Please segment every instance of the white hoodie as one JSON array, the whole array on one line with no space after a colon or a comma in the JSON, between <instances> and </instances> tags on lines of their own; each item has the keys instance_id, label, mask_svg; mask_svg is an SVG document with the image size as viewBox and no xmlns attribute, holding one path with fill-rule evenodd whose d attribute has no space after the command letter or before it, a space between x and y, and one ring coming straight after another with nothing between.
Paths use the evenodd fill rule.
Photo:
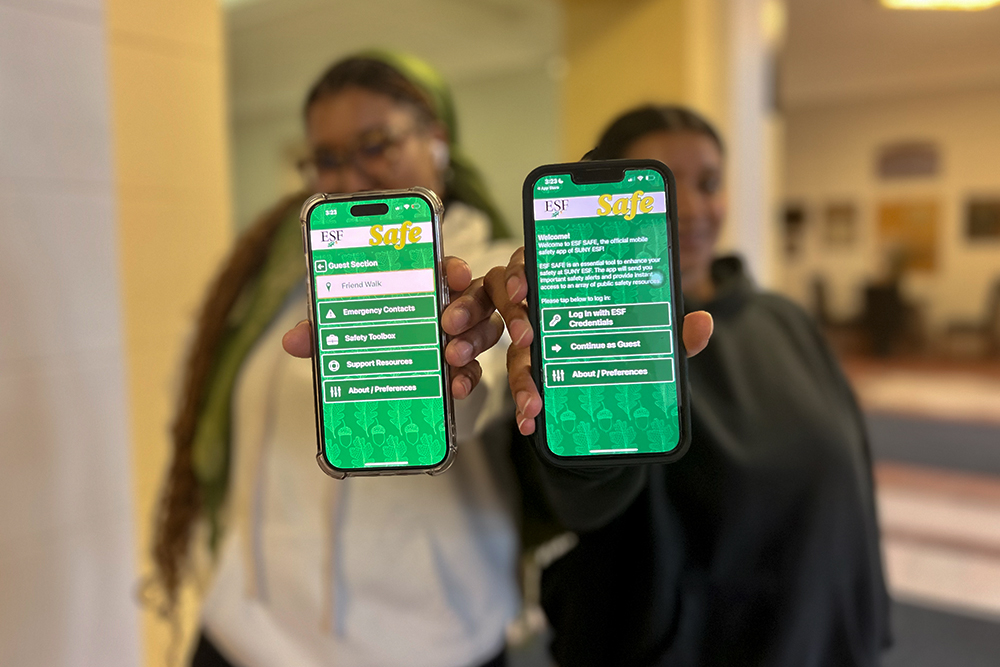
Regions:
<instances>
[{"instance_id":1,"label":"white hoodie","mask_svg":"<svg viewBox=\"0 0 1000 667\"><path fill-rule=\"evenodd\" d=\"M310 361L291 358L280 347L281 335L303 317L307 307L303 289L286 307L245 362L234 392L232 492L229 529L224 539L218 569L202 610L205 632L228 658L242 667L396 667L466 667L486 661L502 649L506 626L519 610L516 578L517 538L506 495L511 486L510 471L495 463L505 452L487 452L483 434L505 430L489 427L512 413L507 384L503 343L479 358L484 370L482 383L468 399L456 402L458 452L454 466L444 474L334 480L321 472L315 461L316 441ZM506 264L515 245L489 242L489 221L478 211L457 203L450 207L443 223L446 253L468 260L477 277L494 265Z\"/></svg>"}]
</instances>

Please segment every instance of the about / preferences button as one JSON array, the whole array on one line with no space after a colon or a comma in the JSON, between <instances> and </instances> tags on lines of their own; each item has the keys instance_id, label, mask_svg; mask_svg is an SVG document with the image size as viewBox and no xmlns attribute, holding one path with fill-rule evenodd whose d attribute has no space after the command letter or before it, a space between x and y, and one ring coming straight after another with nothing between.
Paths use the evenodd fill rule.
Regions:
<instances>
[{"instance_id":1,"label":"about / preferences button","mask_svg":"<svg viewBox=\"0 0 1000 667\"><path fill-rule=\"evenodd\" d=\"M652 359L628 359L604 361L587 361L564 363L547 363L545 367L545 387L631 384L640 383L674 382L674 360L668 357Z\"/></svg>"},{"instance_id":2,"label":"about / preferences button","mask_svg":"<svg viewBox=\"0 0 1000 667\"><path fill-rule=\"evenodd\" d=\"M324 381L323 386L324 403L330 403L382 400L390 400L424 398L439 398L442 394L442 380L440 375L426 375L420 376L360 379L339 381Z\"/></svg>"}]
</instances>

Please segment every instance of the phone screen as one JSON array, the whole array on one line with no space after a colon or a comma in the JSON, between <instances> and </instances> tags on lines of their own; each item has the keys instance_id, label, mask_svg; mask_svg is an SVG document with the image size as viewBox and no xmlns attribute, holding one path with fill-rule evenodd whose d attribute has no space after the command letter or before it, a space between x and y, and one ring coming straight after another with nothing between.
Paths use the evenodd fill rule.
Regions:
<instances>
[{"instance_id":1,"label":"phone screen","mask_svg":"<svg viewBox=\"0 0 1000 667\"><path fill-rule=\"evenodd\" d=\"M317 204L308 216L308 252L312 269L313 319L317 355L316 374L321 449L330 465L346 471L435 466L443 461L448 451L445 417L447 395L439 323L441 296L438 278L436 226L433 209L426 199L410 194L382 199L337 201Z\"/></svg>"},{"instance_id":2,"label":"phone screen","mask_svg":"<svg viewBox=\"0 0 1000 667\"><path fill-rule=\"evenodd\" d=\"M533 182L534 246L537 268L537 307L543 384L545 445L556 456L573 457L671 453L680 443L678 367L671 284L671 254L667 194L663 174L654 169L627 169L621 182L577 184L569 173L544 175Z\"/></svg>"}]
</instances>

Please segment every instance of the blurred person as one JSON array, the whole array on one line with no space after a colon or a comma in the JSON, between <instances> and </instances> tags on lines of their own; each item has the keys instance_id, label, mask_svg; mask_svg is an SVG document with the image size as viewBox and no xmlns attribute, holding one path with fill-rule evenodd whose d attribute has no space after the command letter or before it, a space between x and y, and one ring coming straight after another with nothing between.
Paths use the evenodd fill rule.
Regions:
<instances>
[{"instance_id":1,"label":"blurred person","mask_svg":"<svg viewBox=\"0 0 1000 667\"><path fill-rule=\"evenodd\" d=\"M608 126L590 159L651 158L664 162L676 176L681 281L687 315L684 322L684 345L714 329L710 345L689 361L693 441L680 462L589 470L544 467L546 489L558 518L580 537L577 546L543 573L542 603L554 631L552 651L560 667L587 665L760 665L790 667L874 666L889 642L888 599L881 563L870 454L863 417L840 367L812 320L788 299L754 289L739 257L716 257L716 247L726 211L723 181L723 143L714 128L694 112L680 107L645 106L625 113ZM504 317L513 342L508 351L509 378L521 433L530 434L543 405L530 375L529 344L533 336L523 301L527 295L522 248L505 267L490 270L485 287Z\"/></svg>"},{"instance_id":2,"label":"blurred person","mask_svg":"<svg viewBox=\"0 0 1000 667\"><path fill-rule=\"evenodd\" d=\"M508 470L488 456L513 429L501 350L478 356L504 333L499 315L448 322L454 337L445 352L453 370L456 417L460 452L449 474L331 480L316 467L312 367L283 353L279 341L307 310L299 215L305 192L285 199L242 235L211 289L198 322L173 432L174 454L157 523L155 557L169 610L175 607L196 524L207 525L219 556L201 611L202 632L192 665L273 666L468 666L504 664L505 627L518 611L516 568L517 534L506 496L511 484ZM424 186L439 194L447 206L442 228L447 250L469 261L446 258L445 269L453 296L472 285L471 266L490 267L507 260L514 246L497 241L506 231L478 175L458 149L453 102L441 77L422 61L401 54L367 53L336 62L311 88L303 108L310 157L302 163L312 190L333 193ZM471 393L481 378L486 387Z\"/></svg>"}]
</instances>

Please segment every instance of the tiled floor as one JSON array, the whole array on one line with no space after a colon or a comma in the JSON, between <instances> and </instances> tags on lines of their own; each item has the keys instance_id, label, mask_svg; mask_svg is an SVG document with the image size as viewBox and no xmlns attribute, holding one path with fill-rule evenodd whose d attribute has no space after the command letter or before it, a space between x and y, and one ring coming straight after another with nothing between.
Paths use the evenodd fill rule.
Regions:
<instances>
[{"instance_id":1,"label":"tiled floor","mask_svg":"<svg viewBox=\"0 0 1000 667\"><path fill-rule=\"evenodd\" d=\"M1000 620L1000 476L992 462L1000 459L1000 374L994 364L956 366L936 363L907 362L885 363L854 361L846 365L864 409L877 420L880 413L894 415L871 431L876 459L876 479L885 558L891 592L895 597L926 606Z\"/></svg>"},{"instance_id":2,"label":"tiled floor","mask_svg":"<svg viewBox=\"0 0 1000 667\"><path fill-rule=\"evenodd\" d=\"M851 379L866 410L949 420L987 423L1000 425L1000 377L963 368L953 369L870 367L860 368L856 366L851 369Z\"/></svg>"},{"instance_id":3,"label":"tiled floor","mask_svg":"<svg viewBox=\"0 0 1000 667\"><path fill-rule=\"evenodd\" d=\"M1000 618L1000 479L990 477L881 462L876 471L880 517L886 566L891 590L895 597L931 606Z\"/></svg>"}]
</instances>

